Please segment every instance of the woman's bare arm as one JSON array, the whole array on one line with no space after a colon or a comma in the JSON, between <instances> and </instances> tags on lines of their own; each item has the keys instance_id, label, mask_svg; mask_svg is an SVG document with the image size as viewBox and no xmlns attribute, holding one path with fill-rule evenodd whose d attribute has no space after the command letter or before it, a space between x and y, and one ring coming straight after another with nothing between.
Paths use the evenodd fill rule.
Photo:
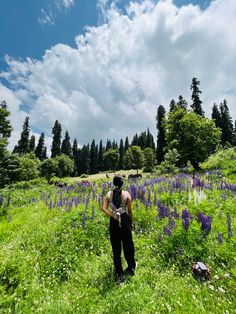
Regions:
<instances>
[{"instance_id":1,"label":"woman's bare arm","mask_svg":"<svg viewBox=\"0 0 236 314\"><path fill-rule=\"evenodd\" d=\"M108 209L109 205L109 201L107 197L104 198L103 208L103 212L108 216L114 218L114 214Z\"/></svg>"}]
</instances>

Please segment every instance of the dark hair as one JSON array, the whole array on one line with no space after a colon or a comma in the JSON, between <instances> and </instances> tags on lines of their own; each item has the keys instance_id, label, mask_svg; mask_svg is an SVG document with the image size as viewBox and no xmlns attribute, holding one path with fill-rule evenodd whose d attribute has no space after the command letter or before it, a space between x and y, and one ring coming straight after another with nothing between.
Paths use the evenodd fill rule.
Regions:
<instances>
[{"instance_id":1,"label":"dark hair","mask_svg":"<svg viewBox=\"0 0 236 314\"><path fill-rule=\"evenodd\" d=\"M123 180L122 177L118 176L115 176L113 179L113 184L114 184L116 188L113 190L113 194L112 201L116 208L119 208L121 203L121 188L123 184Z\"/></svg>"}]
</instances>

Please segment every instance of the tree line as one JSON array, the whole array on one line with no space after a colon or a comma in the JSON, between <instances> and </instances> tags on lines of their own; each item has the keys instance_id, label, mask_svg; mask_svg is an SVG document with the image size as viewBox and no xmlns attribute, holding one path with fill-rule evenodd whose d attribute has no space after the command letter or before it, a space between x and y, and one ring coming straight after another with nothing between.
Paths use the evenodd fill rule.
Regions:
<instances>
[{"instance_id":1,"label":"tree line","mask_svg":"<svg viewBox=\"0 0 236 314\"><path fill-rule=\"evenodd\" d=\"M44 132L40 134L37 144L35 136L30 134L29 115L25 118L19 140L11 154L7 149L8 140L11 134L12 128L8 118L10 113L4 100L0 105L0 185L41 176L45 176L49 181L52 176L79 176L85 174L94 174L105 171L128 169L139 169L143 167L145 171L152 171L155 165L167 166L168 162L181 167L190 162L195 169L200 169L199 164L219 147L231 146L236 145L236 124L234 128L226 100L218 105L213 103L211 119L206 118L202 107L200 81L193 77L190 88L192 92L192 102L190 106L181 94L177 100L172 99L167 113L163 105L159 105L157 109L156 120L157 137L155 141L149 129L134 135L131 141L127 137L118 141L107 139L105 144L101 139L98 144L93 140L79 148L76 137L72 143L67 129L62 139L62 128L60 122L56 120L52 129L51 156L47 151Z\"/></svg>"}]
</instances>

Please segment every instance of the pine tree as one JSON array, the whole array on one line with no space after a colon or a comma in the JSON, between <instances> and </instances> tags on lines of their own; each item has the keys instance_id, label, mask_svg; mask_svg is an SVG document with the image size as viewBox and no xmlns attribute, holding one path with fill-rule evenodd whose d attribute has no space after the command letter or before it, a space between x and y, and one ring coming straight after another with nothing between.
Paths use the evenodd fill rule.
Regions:
<instances>
[{"instance_id":1,"label":"pine tree","mask_svg":"<svg viewBox=\"0 0 236 314\"><path fill-rule=\"evenodd\" d=\"M199 97L202 92L201 92L199 88L200 82L197 78L194 77L192 80L191 88L192 92L192 96L191 98L193 102L191 106L194 112L199 115L202 116L204 116L204 111L202 109L202 105L201 107L202 102Z\"/></svg>"},{"instance_id":2,"label":"pine tree","mask_svg":"<svg viewBox=\"0 0 236 314\"><path fill-rule=\"evenodd\" d=\"M10 113L7 108L6 102L4 101L3 100L0 104L0 139L4 138L7 139L10 137L12 129L10 122L10 120L8 120Z\"/></svg>"},{"instance_id":3,"label":"pine tree","mask_svg":"<svg viewBox=\"0 0 236 314\"><path fill-rule=\"evenodd\" d=\"M30 149L30 143L29 139L30 131L29 122L29 118L30 117L26 116L23 126L23 131L22 129L20 140L19 139L18 144L14 150L14 152L16 152L22 155L23 154L29 153Z\"/></svg>"},{"instance_id":4,"label":"pine tree","mask_svg":"<svg viewBox=\"0 0 236 314\"><path fill-rule=\"evenodd\" d=\"M222 125L221 114L219 110L217 105L214 102L212 109L212 116L211 116L212 118L215 122L216 127L222 128Z\"/></svg>"},{"instance_id":5,"label":"pine tree","mask_svg":"<svg viewBox=\"0 0 236 314\"><path fill-rule=\"evenodd\" d=\"M223 103L220 104L220 111L221 115L222 127L221 126L222 131L221 144L224 146L227 142L231 145L235 144L234 143L233 124L232 119L229 113L229 111L226 100L224 100Z\"/></svg>"},{"instance_id":6,"label":"pine tree","mask_svg":"<svg viewBox=\"0 0 236 314\"><path fill-rule=\"evenodd\" d=\"M42 158L43 158L43 160L47 159L47 148L48 147L44 146Z\"/></svg>"},{"instance_id":7,"label":"pine tree","mask_svg":"<svg viewBox=\"0 0 236 314\"><path fill-rule=\"evenodd\" d=\"M147 132L146 147L147 148L152 148L155 152L155 145L154 138L149 129L148 127Z\"/></svg>"},{"instance_id":8,"label":"pine tree","mask_svg":"<svg viewBox=\"0 0 236 314\"><path fill-rule=\"evenodd\" d=\"M36 144L35 143L36 139L35 141L35 137L33 134L30 138L29 145L30 152L34 152L35 150L35 146Z\"/></svg>"},{"instance_id":9,"label":"pine tree","mask_svg":"<svg viewBox=\"0 0 236 314\"><path fill-rule=\"evenodd\" d=\"M44 158L45 142L45 137L43 132L42 132L39 138L38 144L37 145L35 149L35 153L36 157L40 159L41 161L46 158Z\"/></svg>"},{"instance_id":10,"label":"pine tree","mask_svg":"<svg viewBox=\"0 0 236 314\"><path fill-rule=\"evenodd\" d=\"M136 133L133 138L131 144L131 146L138 146L138 134Z\"/></svg>"},{"instance_id":11,"label":"pine tree","mask_svg":"<svg viewBox=\"0 0 236 314\"><path fill-rule=\"evenodd\" d=\"M182 109L187 109L187 101L184 99L182 95L179 95L177 104L175 104L179 107L184 108Z\"/></svg>"},{"instance_id":12,"label":"pine tree","mask_svg":"<svg viewBox=\"0 0 236 314\"><path fill-rule=\"evenodd\" d=\"M54 126L52 130L53 138L51 150L51 156L52 158L56 157L56 156L61 154L61 134L62 130L61 125L58 121L59 120L56 120Z\"/></svg>"},{"instance_id":13,"label":"pine tree","mask_svg":"<svg viewBox=\"0 0 236 314\"><path fill-rule=\"evenodd\" d=\"M102 171L104 167L103 166L103 154L104 150L102 141L101 139L99 145L98 160L98 171Z\"/></svg>"},{"instance_id":14,"label":"pine tree","mask_svg":"<svg viewBox=\"0 0 236 314\"><path fill-rule=\"evenodd\" d=\"M72 150L70 141L70 137L68 131L66 130L64 139L63 139L61 147L61 153L66 155L72 158Z\"/></svg>"},{"instance_id":15,"label":"pine tree","mask_svg":"<svg viewBox=\"0 0 236 314\"><path fill-rule=\"evenodd\" d=\"M147 136L146 131L143 132L142 131L138 137L137 143L136 145L140 147L141 147L142 150L146 148Z\"/></svg>"},{"instance_id":16,"label":"pine tree","mask_svg":"<svg viewBox=\"0 0 236 314\"><path fill-rule=\"evenodd\" d=\"M165 135L165 128L163 124L163 122L165 118L165 108L161 105L159 105L157 112L156 120L157 124L156 125L158 133L157 138L157 161L159 165L162 161L164 161L164 152L166 144Z\"/></svg>"},{"instance_id":17,"label":"pine tree","mask_svg":"<svg viewBox=\"0 0 236 314\"><path fill-rule=\"evenodd\" d=\"M112 144L110 139L107 139L107 141L105 151L107 151L111 149L112 148Z\"/></svg>"},{"instance_id":18,"label":"pine tree","mask_svg":"<svg viewBox=\"0 0 236 314\"><path fill-rule=\"evenodd\" d=\"M98 153L97 148L95 142L95 140L93 140L91 144L90 151L90 173L93 174L94 174L98 172L97 165L98 167Z\"/></svg>"},{"instance_id":19,"label":"pine tree","mask_svg":"<svg viewBox=\"0 0 236 314\"><path fill-rule=\"evenodd\" d=\"M120 141L119 150L119 159L118 166L119 170L122 170L123 169L123 165L124 151L124 146L122 138Z\"/></svg>"},{"instance_id":20,"label":"pine tree","mask_svg":"<svg viewBox=\"0 0 236 314\"><path fill-rule=\"evenodd\" d=\"M87 145L83 145L82 150L81 148L80 159L80 173L83 174L89 174L90 172L90 151L89 144Z\"/></svg>"},{"instance_id":21,"label":"pine tree","mask_svg":"<svg viewBox=\"0 0 236 314\"><path fill-rule=\"evenodd\" d=\"M172 99L169 106L169 110L170 112L174 111L177 107L176 103L174 99Z\"/></svg>"},{"instance_id":22,"label":"pine tree","mask_svg":"<svg viewBox=\"0 0 236 314\"><path fill-rule=\"evenodd\" d=\"M128 136L126 136L124 148L124 152L126 152L129 148L130 147L129 143Z\"/></svg>"},{"instance_id":23,"label":"pine tree","mask_svg":"<svg viewBox=\"0 0 236 314\"><path fill-rule=\"evenodd\" d=\"M118 149L118 145L116 141L114 140L113 139L112 145L112 149Z\"/></svg>"},{"instance_id":24,"label":"pine tree","mask_svg":"<svg viewBox=\"0 0 236 314\"><path fill-rule=\"evenodd\" d=\"M73 142L72 150L72 154L75 166L75 172L74 174L75 176L78 175L79 171L79 167L78 152L78 143L76 137Z\"/></svg>"}]
</instances>

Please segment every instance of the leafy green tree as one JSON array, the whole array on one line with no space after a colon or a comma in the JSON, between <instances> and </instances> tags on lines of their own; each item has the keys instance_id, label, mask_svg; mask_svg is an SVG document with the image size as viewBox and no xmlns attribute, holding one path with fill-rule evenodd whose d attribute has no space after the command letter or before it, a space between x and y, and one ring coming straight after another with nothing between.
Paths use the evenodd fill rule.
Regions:
<instances>
[{"instance_id":1,"label":"leafy green tree","mask_svg":"<svg viewBox=\"0 0 236 314\"><path fill-rule=\"evenodd\" d=\"M119 159L118 168L119 170L123 169L123 164L124 150L124 146L122 138L120 141L119 150Z\"/></svg>"},{"instance_id":2,"label":"leafy green tree","mask_svg":"<svg viewBox=\"0 0 236 314\"><path fill-rule=\"evenodd\" d=\"M155 165L156 158L155 156L155 152L152 148L148 147L146 148L145 148L143 152L144 156L144 172L152 172Z\"/></svg>"},{"instance_id":3,"label":"leafy green tree","mask_svg":"<svg viewBox=\"0 0 236 314\"><path fill-rule=\"evenodd\" d=\"M63 139L61 147L61 153L66 155L70 157L71 159L72 157L72 150L70 141L70 137L68 131L66 130L64 139Z\"/></svg>"},{"instance_id":4,"label":"leafy green tree","mask_svg":"<svg viewBox=\"0 0 236 314\"><path fill-rule=\"evenodd\" d=\"M29 142L29 146L30 152L34 152L35 151L36 141L35 137L33 134L30 138Z\"/></svg>"},{"instance_id":5,"label":"leafy green tree","mask_svg":"<svg viewBox=\"0 0 236 314\"><path fill-rule=\"evenodd\" d=\"M200 82L197 78L194 77L192 80L191 87L192 92L192 96L191 97L193 102L191 106L192 108L195 113L201 116L204 116L204 111L202 109L202 105L201 107L202 101L200 99L200 94L202 93L199 88Z\"/></svg>"},{"instance_id":6,"label":"leafy green tree","mask_svg":"<svg viewBox=\"0 0 236 314\"><path fill-rule=\"evenodd\" d=\"M54 126L52 130L53 137L51 151L51 157L53 158L61 154L61 134L62 130L61 125L58 121L59 120L56 120Z\"/></svg>"},{"instance_id":7,"label":"leafy green tree","mask_svg":"<svg viewBox=\"0 0 236 314\"><path fill-rule=\"evenodd\" d=\"M57 170L56 175L61 178L63 177L70 176L74 173L74 161L68 156L64 154L60 154L62 155L55 157L55 159L57 163Z\"/></svg>"},{"instance_id":8,"label":"leafy green tree","mask_svg":"<svg viewBox=\"0 0 236 314\"><path fill-rule=\"evenodd\" d=\"M56 158L50 158L43 160L40 166L40 170L41 176L45 177L48 183L50 183L51 178L56 175L58 167L58 160L57 162Z\"/></svg>"},{"instance_id":9,"label":"leafy green tree","mask_svg":"<svg viewBox=\"0 0 236 314\"><path fill-rule=\"evenodd\" d=\"M38 177L39 176L39 172L40 162L33 152L31 152L20 156L19 159L19 177L21 181L24 181L34 179Z\"/></svg>"},{"instance_id":10,"label":"leafy green tree","mask_svg":"<svg viewBox=\"0 0 236 314\"><path fill-rule=\"evenodd\" d=\"M164 123L165 119L165 109L161 104L158 108L157 112L156 121L156 125L158 133L157 138L157 163L160 164L164 159L164 153L166 145L165 132L165 127Z\"/></svg>"},{"instance_id":11,"label":"leafy green tree","mask_svg":"<svg viewBox=\"0 0 236 314\"><path fill-rule=\"evenodd\" d=\"M203 117L192 112L189 112L184 109L180 109L170 113L166 125L166 131L167 147L172 150L174 147L180 155L180 165L186 165L187 161L189 160L194 168L194 169L199 170L199 163L206 159L212 152L214 148L219 142L221 134L220 129L215 127L215 123L211 120Z\"/></svg>"},{"instance_id":12,"label":"leafy green tree","mask_svg":"<svg viewBox=\"0 0 236 314\"><path fill-rule=\"evenodd\" d=\"M45 156L44 157L45 151L45 136L43 132L42 132L39 138L38 143L35 149L35 154L37 158L42 161L43 160Z\"/></svg>"},{"instance_id":13,"label":"leafy green tree","mask_svg":"<svg viewBox=\"0 0 236 314\"><path fill-rule=\"evenodd\" d=\"M16 153L20 154L20 155L29 153L30 151L30 142L29 137L30 133L29 118L30 117L26 116L23 126L23 131L22 129L20 140L19 139L18 144L14 149L14 153Z\"/></svg>"},{"instance_id":14,"label":"leafy green tree","mask_svg":"<svg viewBox=\"0 0 236 314\"><path fill-rule=\"evenodd\" d=\"M103 158L104 156L104 164L105 170L117 170L118 166L119 158L119 153L118 149L114 149L112 148L105 152L104 153Z\"/></svg>"},{"instance_id":15,"label":"leafy green tree","mask_svg":"<svg viewBox=\"0 0 236 314\"><path fill-rule=\"evenodd\" d=\"M136 169L138 174L138 169L141 169L143 165L144 159L144 157L143 152L139 146L131 146L125 153L123 162L124 164L125 169Z\"/></svg>"}]
</instances>

